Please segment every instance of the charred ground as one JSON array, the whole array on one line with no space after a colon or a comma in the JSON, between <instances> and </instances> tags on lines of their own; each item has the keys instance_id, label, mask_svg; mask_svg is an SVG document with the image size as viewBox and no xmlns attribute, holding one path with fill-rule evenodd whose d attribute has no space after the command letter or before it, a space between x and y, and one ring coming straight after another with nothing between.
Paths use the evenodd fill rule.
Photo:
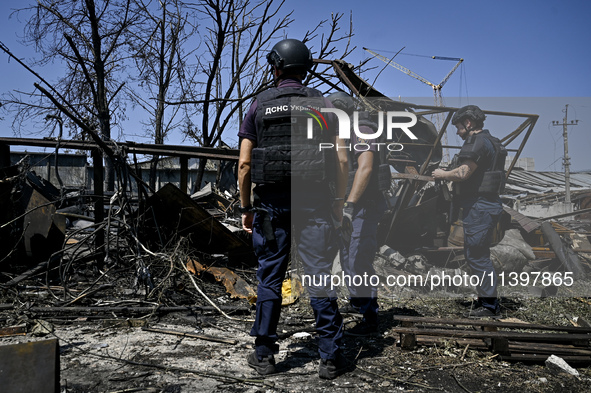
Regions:
<instances>
[{"instance_id":1,"label":"charred ground","mask_svg":"<svg viewBox=\"0 0 591 393\"><path fill-rule=\"evenodd\" d=\"M345 337L344 353L351 362L352 370L332 381L318 379L318 358L314 338L312 312L305 297L283 308L280 326L280 353L277 358L279 373L263 378L246 366L245 358L252 349L253 340L249 333L254 313L247 300L232 299L221 284L206 276L197 277L195 282L211 301L218 305L224 316L199 294L187 276L180 275L159 300L160 312L155 302L134 288L121 271L116 285L79 300L77 306L69 305L70 313L55 305L61 289L31 285L3 293L1 301L6 304L0 318L2 326L24 326L26 334L0 338L0 344L5 344L57 338L60 344L61 384L62 392L188 392L192 391L225 392L383 391L512 392L532 391L542 392L559 391L582 392L591 390L591 368L578 367L579 377L553 373L541 362L528 364L502 361L493 352L459 344L453 337L442 338L436 342L409 350L400 349L398 334L391 331L400 324L394 320L397 314L444 318L460 318L470 297L441 299L425 296L403 299L381 298L380 335L372 338ZM590 300L582 298L503 298L503 319L556 326L569 326L589 320ZM171 331L198 335L229 342L215 342L205 339L169 334ZM244 270L242 274L248 282L254 280L254 271ZM355 323L355 318L348 318L348 327ZM179 311L170 311L172 307L187 308ZM152 328L169 332L147 331Z\"/></svg>"}]
</instances>

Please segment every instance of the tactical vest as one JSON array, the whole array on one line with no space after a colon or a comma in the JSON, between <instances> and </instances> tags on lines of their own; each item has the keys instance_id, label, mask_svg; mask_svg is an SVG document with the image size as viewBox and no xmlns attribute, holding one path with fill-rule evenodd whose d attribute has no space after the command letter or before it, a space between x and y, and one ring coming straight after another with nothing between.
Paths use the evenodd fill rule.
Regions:
<instances>
[{"instance_id":1,"label":"tactical vest","mask_svg":"<svg viewBox=\"0 0 591 393\"><path fill-rule=\"evenodd\" d=\"M325 105L321 92L304 86L297 87L271 88L257 95L257 110L255 119L257 132L257 147L252 150L252 162L251 181L257 184L279 183L294 180L299 180L311 182L324 182L335 178L336 168L335 149L319 149L320 143L331 141L332 131L327 128L333 126L325 120L325 115L319 116L319 109ZM308 126L312 129L310 139L308 133Z\"/></svg>"},{"instance_id":2,"label":"tactical vest","mask_svg":"<svg viewBox=\"0 0 591 393\"><path fill-rule=\"evenodd\" d=\"M385 146L381 146L379 150L374 152L374 158L371 178L364 195L374 196L377 192L390 189L391 185L391 174L390 167L387 163ZM349 171L346 195L350 194L358 166L356 152L353 146L348 152ZM371 116L370 112L358 112L358 125L368 127L375 132L378 126ZM384 143L385 137L385 133L379 138L368 143ZM351 143L357 138L353 131ZM353 119L351 116L351 124L353 124Z\"/></svg>"},{"instance_id":3,"label":"tactical vest","mask_svg":"<svg viewBox=\"0 0 591 393\"><path fill-rule=\"evenodd\" d=\"M499 195L504 191L506 176L504 168L507 152L499 139L491 135L486 129L476 134L469 136L458 155L460 161L467 159L474 161L477 165L477 169L466 181L455 184L456 191L460 196L481 195L492 194ZM485 145L486 140L490 141L494 149L494 155L488 158L486 154L487 149Z\"/></svg>"}]
</instances>

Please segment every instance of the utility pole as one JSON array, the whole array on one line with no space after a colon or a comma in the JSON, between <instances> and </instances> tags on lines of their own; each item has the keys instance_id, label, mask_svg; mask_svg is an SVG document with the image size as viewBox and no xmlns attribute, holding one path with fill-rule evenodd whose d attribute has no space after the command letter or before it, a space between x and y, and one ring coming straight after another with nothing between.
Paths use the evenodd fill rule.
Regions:
<instances>
[{"instance_id":1,"label":"utility pole","mask_svg":"<svg viewBox=\"0 0 591 393\"><path fill-rule=\"evenodd\" d=\"M554 126L563 126L564 153L564 157L563 159L565 175L565 203L567 207L567 211L568 213L572 212L571 208L570 185L570 159L568 155L568 136L567 129L568 125L577 125L579 120L572 120L568 124L568 104L566 104L564 112L565 114L562 123L558 121L552 121Z\"/></svg>"}]
</instances>

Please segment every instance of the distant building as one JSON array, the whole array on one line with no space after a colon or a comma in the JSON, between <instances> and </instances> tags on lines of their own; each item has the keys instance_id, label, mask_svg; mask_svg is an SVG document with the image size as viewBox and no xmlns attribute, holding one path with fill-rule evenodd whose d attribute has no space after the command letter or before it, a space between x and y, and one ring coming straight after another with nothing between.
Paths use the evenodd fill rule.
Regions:
<instances>
[{"instance_id":1,"label":"distant building","mask_svg":"<svg viewBox=\"0 0 591 393\"><path fill-rule=\"evenodd\" d=\"M180 183L180 159L177 157L161 157L158 162L158 166L156 184L156 190L168 183L172 183L179 187ZM188 183L188 187L193 193L208 183L215 183L219 164L219 161L211 160L207 161L202 183L200 187L195 187L194 182L197 175L199 163L199 159L195 158L188 158L188 170L189 174ZM141 177L147 184L149 180L150 161L138 163L138 167L141 168Z\"/></svg>"},{"instance_id":2,"label":"distant building","mask_svg":"<svg viewBox=\"0 0 591 393\"><path fill-rule=\"evenodd\" d=\"M64 187L68 189L93 189L93 167L86 154L71 154L59 153L58 158L58 170L56 173L55 158L55 153L33 152L10 152L10 165L15 165L28 155L28 164L31 170L38 176L48 181L59 189L60 183L56 174L57 173ZM161 157L158 164L156 179L156 191L169 182L179 187L181 177L179 157ZM213 160L208 160L201 186L210 183L216 183L218 175L219 161ZM199 160L191 157L188 161L188 187L192 193L201 188L194 185L198 170ZM145 182L149 182L150 162L142 162L131 166ZM231 175L233 171L233 167L224 164L223 170ZM137 192L136 186L132 183L133 191ZM235 178L230 177L229 181L235 183ZM231 188L230 185L225 185L226 189Z\"/></svg>"},{"instance_id":3,"label":"distant building","mask_svg":"<svg viewBox=\"0 0 591 393\"><path fill-rule=\"evenodd\" d=\"M10 165L15 165L27 156L28 158L28 164L31 170L38 176L48 181L58 188L60 184L57 174L64 187L72 189L90 188L89 166L86 154L72 154L60 153L58 156L58 163L59 171L56 172L55 154L44 152L10 152Z\"/></svg>"},{"instance_id":4,"label":"distant building","mask_svg":"<svg viewBox=\"0 0 591 393\"><path fill-rule=\"evenodd\" d=\"M527 171L535 171L535 165L534 158L532 157L519 157L515 166L516 168L520 168ZM505 170L508 170L509 167L514 158L514 156L507 156L505 164Z\"/></svg>"}]
</instances>

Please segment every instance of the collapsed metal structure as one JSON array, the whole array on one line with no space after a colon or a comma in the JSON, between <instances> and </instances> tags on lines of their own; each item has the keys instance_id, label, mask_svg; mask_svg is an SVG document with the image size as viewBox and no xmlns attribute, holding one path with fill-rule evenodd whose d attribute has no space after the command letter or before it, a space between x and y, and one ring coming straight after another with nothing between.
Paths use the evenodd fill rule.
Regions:
<instances>
[{"instance_id":1,"label":"collapsed metal structure","mask_svg":"<svg viewBox=\"0 0 591 393\"><path fill-rule=\"evenodd\" d=\"M122 244L137 243L135 270L139 278L151 286L149 270L143 260L150 252L143 243L153 245L154 235L159 240L153 249L164 249L170 239L186 236L198 251L212 253L226 253L246 256L245 260L249 260L250 248L244 239L234 235L203 207L209 202L197 203L187 195L188 159L194 157L233 162L238 160L238 150L195 147L128 143L73 141L38 139L0 138L2 165L0 169L0 199L3 207L0 217L0 235L3 239L0 249L0 264L5 272L10 272L11 279L0 283L0 287L13 287L41 272L54 270L59 266L62 281L67 281L67 271L63 271L63 266L71 267L77 257L83 263L91 261L100 268L121 257L115 255ZM45 180L33 174L26 163L9 166L9 145L20 145L56 148L56 158L58 148L91 150L94 167L93 190L78 190L67 195ZM155 192L141 179L139 167L127 163L128 154L154 154L180 157L180 188L170 185ZM103 189L103 152L110 158L117 168L120 185L115 193L105 193ZM83 228L76 230L65 224L80 220L88 224L82 224L92 230L84 232ZM77 233L84 233L84 239L79 242L71 238ZM206 195L214 206L221 204L214 197ZM153 225L156 219L161 221L162 228ZM230 203L225 200L221 207L228 208ZM85 206L84 213L79 213L81 204Z\"/></svg>"},{"instance_id":2,"label":"collapsed metal structure","mask_svg":"<svg viewBox=\"0 0 591 393\"><path fill-rule=\"evenodd\" d=\"M415 113L420 121L410 130L419 137L419 141L411 141L400 133L397 142L403 142L405 150L388 156L388 163L399 173L393 173L392 177L396 184L394 203L388 222L380 230L380 241L397 250L408 251L414 248L446 246L450 228L454 220L449 214L451 199L446 187L437 185L431 188L424 187L434 180L428 175L440 164L443 148L460 148L456 146L442 146L441 141L454 114L458 108L452 107L421 105L393 100L385 96L353 71L352 65L340 60L324 61L320 62L331 66L342 83L368 108L374 110L386 110L407 111ZM520 125L514 130L503 136L499 135L499 139L514 156L506 174L508 178L516 164L539 116L534 114L504 112L482 109L486 115L506 116L523 119ZM443 113L445 119L439 131L425 116Z\"/></svg>"},{"instance_id":3,"label":"collapsed metal structure","mask_svg":"<svg viewBox=\"0 0 591 393\"><path fill-rule=\"evenodd\" d=\"M392 188L389 195L390 209L388 214L380 225L378 241L402 252L407 252L421 248L444 248L448 245L454 218L450 213L450 198L447 186L434 183L429 173L441 164L443 148L460 148L456 146L442 146L441 140L457 108L422 105L398 101L388 98L355 73L352 65L340 60L315 60L331 67L342 84L370 110L385 111L391 110L413 112L418 118L417 124L411 128L419 140L410 140L402 131L395 135L395 142L404 143L404 150L388 153L387 162L397 171L392 173ZM4 146L2 155L6 156L7 146L14 145L73 149L91 151L94 165L94 196L103 195L103 154L125 169L122 173L129 177L129 183L134 180L139 183L143 183L127 160L128 155L145 154L179 157L181 174L179 186L181 193L186 193L188 172L187 163L190 157L218 160L235 161L240 153L235 149L220 149L199 147L143 144L131 142L119 143L103 141L91 131L85 130L92 137L93 141L82 141L43 139L0 138L0 146ZM500 138L503 143L514 156L507 173L509 177L538 119L538 115L483 110L487 115L508 116L524 119L517 128ZM105 203L104 198L93 197L95 223L104 220ZM439 131L426 116L442 113L446 118ZM156 192L145 184L137 188L140 199ZM101 248L105 243L105 235L98 232L95 241L96 248ZM335 89L345 90L325 79L321 79Z\"/></svg>"}]
</instances>

